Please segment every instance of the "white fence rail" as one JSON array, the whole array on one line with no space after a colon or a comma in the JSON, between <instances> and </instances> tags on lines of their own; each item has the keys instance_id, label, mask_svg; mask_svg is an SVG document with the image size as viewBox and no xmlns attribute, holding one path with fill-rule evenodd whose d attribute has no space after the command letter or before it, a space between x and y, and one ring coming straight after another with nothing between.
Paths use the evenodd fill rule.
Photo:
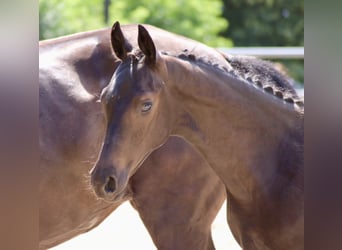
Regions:
<instances>
[{"instance_id":1,"label":"white fence rail","mask_svg":"<svg viewBox=\"0 0 342 250\"><path fill-rule=\"evenodd\" d=\"M226 53L236 55L245 55L254 56L267 59L304 59L304 47L235 47L231 48L220 48L218 49Z\"/></svg>"}]
</instances>

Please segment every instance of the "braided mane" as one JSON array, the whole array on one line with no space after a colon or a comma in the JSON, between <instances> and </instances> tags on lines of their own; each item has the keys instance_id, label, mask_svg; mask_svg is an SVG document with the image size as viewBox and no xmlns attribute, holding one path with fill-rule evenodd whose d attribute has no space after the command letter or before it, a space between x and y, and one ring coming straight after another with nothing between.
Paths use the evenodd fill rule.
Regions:
<instances>
[{"instance_id":1,"label":"braided mane","mask_svg":"<svg viewBox=\"0 0 342 250\"><path fill-rule=\"evenodd\" d=\"M231 65L231 69L209 60L205 57L197 57L187 49L184 49L179 55L173 55L168 52L162 51L162 54L176 57L185 60L209 65L221 71L232 75L238 78L248 82L260 88L265 92L283 100L290 104L296 105L303 109L304 107L304 100L298 96L293 86L291 78L280 71L276 69L275 65L270 62L253 57L247 56L234 56L225 54L220 52L227 62ZM139 62L143 60L144 56L140 49L134 49L127 55L131 58L132 62Z\"/></svg>"}]
</instances>

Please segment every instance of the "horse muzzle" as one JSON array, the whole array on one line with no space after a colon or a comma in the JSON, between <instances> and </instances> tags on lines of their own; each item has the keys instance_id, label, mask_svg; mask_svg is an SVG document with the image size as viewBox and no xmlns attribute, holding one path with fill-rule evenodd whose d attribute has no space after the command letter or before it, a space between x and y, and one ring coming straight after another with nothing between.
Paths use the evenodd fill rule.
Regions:
<instances>
[{"instance_id":1,"label":"horse muzzle","mask_svg":"<svg viewBox=\"0 0 342 250\"><path fill-rule=\"evenodd\" d=\"M123 198L124 197L126 192L125 193L126 188L125 188L127 181L120 180L114 172L114 168L112 167L101 168L95 167L91 173L91 184L96 195L100 198L104 199L104 200L113 202ZM124 183L124 185L121 184Z\"/></svg>"}]
</instances>

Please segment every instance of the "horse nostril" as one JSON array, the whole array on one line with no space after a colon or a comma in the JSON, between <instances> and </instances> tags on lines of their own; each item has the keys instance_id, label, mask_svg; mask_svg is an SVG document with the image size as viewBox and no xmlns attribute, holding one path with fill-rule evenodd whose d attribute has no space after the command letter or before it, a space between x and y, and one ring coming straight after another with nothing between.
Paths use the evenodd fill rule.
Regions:
<instances>
[{"instance_id":1,"label":"horse nostril","mask_svg":"<svg viewBox=\"0 0 342 250\"><path fill-rule=\"evenodd\" d=\"M110 176L109 176L105 185L104 189L106 193L113 193L115 191L116 187L116 182L114 178Z\"/></svg>"}]
</instances>

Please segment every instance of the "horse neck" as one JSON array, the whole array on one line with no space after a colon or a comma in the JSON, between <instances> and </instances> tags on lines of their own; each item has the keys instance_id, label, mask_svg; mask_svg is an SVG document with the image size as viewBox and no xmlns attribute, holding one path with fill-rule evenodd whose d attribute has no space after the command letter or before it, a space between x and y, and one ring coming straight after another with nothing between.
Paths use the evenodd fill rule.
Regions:
<instances>
[{"instance_id":1,"label":"horse neck","mask_svg":"<svg viewBox=\"0 0 342 250\"><path fill-rule=\"evenodd\" d=\"M165 81L177 105L177 115L178 119L173 133L183 137L195 146L221 178L232 195L242 200L249 200L254 199L252 190L265 190L266 183L273 182L277 179L280 171L296 171L297 166L284 166L280 163L282 157L292 157L291 154L296 153L292 144L292 140L298 140L298 144L301 144L301 134L303 123L302 115L295 108L241 80L227 73L212 69L208 66L200 66L194 63L173 58L169 59L166 64L168 69L168 80ZM287 159L290 164L294 163Z\"/></svg>"}]
</instances>

